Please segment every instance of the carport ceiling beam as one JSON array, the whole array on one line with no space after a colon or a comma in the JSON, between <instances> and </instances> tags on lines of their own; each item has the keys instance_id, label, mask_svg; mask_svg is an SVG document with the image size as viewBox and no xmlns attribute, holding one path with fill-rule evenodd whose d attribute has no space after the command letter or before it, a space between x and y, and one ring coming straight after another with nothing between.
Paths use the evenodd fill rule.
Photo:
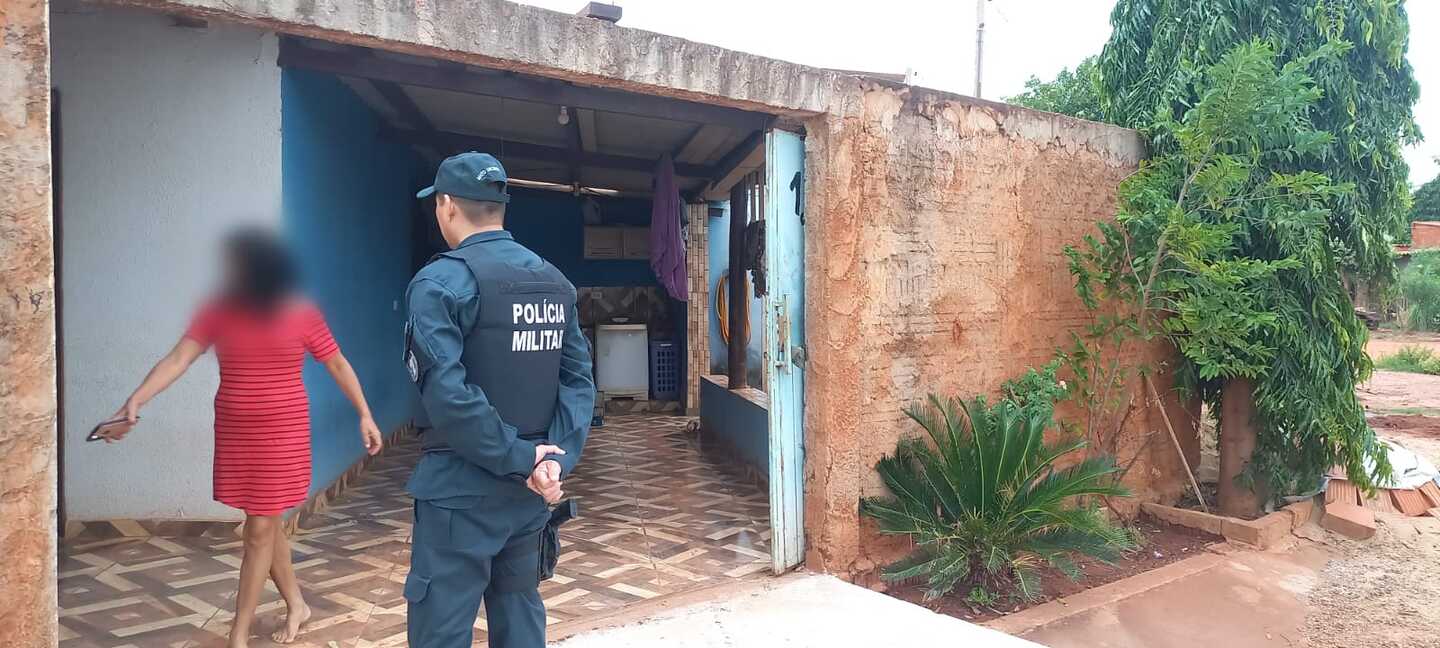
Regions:
<instances>
[{"instance_id":1,"label":"carport ceiling beam","mask_svg":"<svg viewBox=\"0 0 1440 648\"><path fill-rule=\"evenodd\" d=\"M749 132L764 128L771 119L769 115L702 103L656 97L635 93L572 85L563 82L542 80L507 74L484 74L448 67L438 67L352 52L318 49L290 39L281 42L278 64L283 67L301 68L319 72L457 92L510 98L541 103L685 122L723 125Z\"/></svg>"},{"instance_id":2,"label":"carport ceiling beam","mask_svg":"<svg viewBox=\"0 0 1440 648\"><path fill-rule=\"evenodd\" d=\"M683 143L672 152L672 157L677 160L704 159L713 151L717 144L714 138L723 138L725 133L723 130L708 124L702 124L694 128Z\"/></svg>"},{"instance_id":3,"label":"carport ceiling beam","mask_svg":"<svg viewBox=\"0 0 1440 648\"><path fill-rule=\"evenodd\" d=\"M764 132L757 132L747 138L722 157L711 176L706 195L710 200L724 200L728 191L746 175L764 164Z\"/></svg>"},{"instance_id":4,"label":"carport ceiling beam","mask_svg":"<svg viewBox=\"0 0 1440 648\"><path fill-rule=\"evenodd\" d=\"M407 124L424 131L432 131L436 128L423 111L407 93L397 84L392 82L372 79L370 83L375 89Z\"/></svg>"},{"instance_id":5,"label":"carport ceiling beam","mask_svg":"<svg viewBox=\"0 0 1440 648\"><path fill-rule=\"evenodd\" d=\"M592 111L576 109L571 117L567 127L568 143L568 149L573 156L569 166L570 179L572 184L578 184L582 183L581 172L581 166L578 162L578 156L593 149L587 148L584 143L584 136L582 132L582 123L581 112L594 116Z\"/></svg>"},{"instance_id":6,"label":"carport ceiling beam","mask_svg":"<svg viewBox=\"0 0 1440 648\"><path fill-rule=\"evenodd\" d=\"M598 148L596 118L594 111L587 109L580 109L575 111L576 123L580 137L581 150L588 152L595 152Z\"/></svg>"},{"instance_id":7,"label":"carport ceiling beam","mask_svg":"<svg viewBox=\"0 0 1440 648\"><path fill-rule=\"evenodd\" d=\"M436 146L446 150L467 149L482 150L503 156L592 167L617 169L653 173L658 162L650 159L588 152L495 138L439 131L428 132L411 130L383 129L382 134L397 141L420 145ZM716 174L717 168L703 165L675 163L675 173L681 177L708 179Z\"/></svg>"}]
</instances>

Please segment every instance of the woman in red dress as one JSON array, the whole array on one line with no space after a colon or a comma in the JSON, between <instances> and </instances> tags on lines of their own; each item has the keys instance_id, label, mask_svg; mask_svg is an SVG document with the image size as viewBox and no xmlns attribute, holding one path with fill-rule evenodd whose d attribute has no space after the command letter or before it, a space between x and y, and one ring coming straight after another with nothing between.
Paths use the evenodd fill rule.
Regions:
<instances>
[{"instance_id":1,"label":"woman in red dress","mask_svg":"<svg viewBox=\"0 0 1440 648\"><path fill-rule=\"evenodd\" d=\"M201 309L175 347L156 364L114 417L127 423L107 430L107 441L119 441L132 429L142 407L176 380L208 349L214 347L220 370L220 383L215 399L214 499L245 512L244 551L229 648L245 648L267 572L287 604L286 621L272 638L279 643L291 643L310 614L293 571L290 547L281 525L282 514L307 499L311 480L311 460L309 408L301 371L307 353L323 364L360 415L359 432L368 454L375 455L382 447L381 435L371 415L356 374L339 349L317 307L294 297L295 268L281 241L262 230L235 233L226 243L226 277L222 294Z\"/></svg>"}]
</instances>

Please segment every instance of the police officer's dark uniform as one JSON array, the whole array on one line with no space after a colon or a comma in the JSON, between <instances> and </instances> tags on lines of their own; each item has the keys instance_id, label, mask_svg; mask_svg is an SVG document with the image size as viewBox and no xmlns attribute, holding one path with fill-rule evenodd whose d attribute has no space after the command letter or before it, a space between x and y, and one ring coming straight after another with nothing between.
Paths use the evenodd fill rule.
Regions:
<instances>
[{"instance_id":1,"label":"police officer's dark uniform","mask_svg":"<svg viewBox=\"0 0 1440 648\"><path fill-rule=\"evenodd\" d=\"M407 488L416 500L411 566L403 593L408 602L408 635L411 648L466 648L472 644L472 629L482 598L486 606L490 647L539 648L544 645L545 612L539 593L539 532L550 517L547 505L523 483L534 469L536 444L548 442L562 447L567 454L553 456L567 477L580 455L588 430L595 395L589 346L577 320L575 288L556 268L516 242L507 231L474 233L453 250L435 256L413 279L407 291L406 367L419 388L431 429L422 435L423 455ZM421 192L420 198L436 192L479 201L508 202L504 168L490 155L469 152L443 161L434 186Z\"/></svg>"}]
</instances>

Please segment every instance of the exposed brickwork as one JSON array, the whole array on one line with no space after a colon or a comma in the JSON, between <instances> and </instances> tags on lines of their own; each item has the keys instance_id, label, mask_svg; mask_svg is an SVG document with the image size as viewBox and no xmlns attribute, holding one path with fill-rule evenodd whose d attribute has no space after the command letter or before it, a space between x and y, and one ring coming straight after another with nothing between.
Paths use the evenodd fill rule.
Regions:
<instances>
[{"instance_id":1,"label":"exposed brickwork","mask_svg":"<svg viewBox=\"0 0 1440 648\"><path fill-rule=\"evenodd\" d=\"M1112 214L1118 182L1134 171L1144 151L1137 134L1122 129L921 90L873 86L848 97L830 114L807 121L807 283L806 502L807 562L811 568L859 575L897 557L905 546L880 536L858 514L857 499L884 492L872 466L903 436L917 431L901 410L930 392L967 396L995 393L1002 381L1050 359L1055 347L1089 320L1073 290L1062 251ZM1158 410L1141 406L1146 400L1136 385L1133 411L1121 447L1122 457L1141 452L1126 481L1139 501L1172 501L1180 494L1185 477ZM1171 418L1192 455L1198 451L1184 409L1171 402ZM1169 382L1162 376L1156 387L1167 392Z\"/></svg>"},{"instance_id":2,"label":"exposed brickwork","mask_svg":"<svg viewBox=\"0 0 1440 648\"><path fill-rule=\"evenodd\" d=\"M1376 532L1376 522L1374 513L1366 508L1348 503L1338 502L1326 506L1325 512L1319 524L1326 529L1353 539L1362 540L1373 537Z\"/></svg>"},{"instance_id":3,"label":"exposed brickwork","mask_svg":"<svg viewBox=\"0 0 1440 648\"><path fill-rule=\"evenodd\" d=\"M26 648L56 644L56 475L55 471L56 377L50 166L50 97L47 1L43 0L6 0L0 10L0 188L4 188L0 205L0 409L7 423L0 427L0 555L5 556L5 567L0 570L0 646Z\"/></svg>"},{"instance_id":4,"label":"exposed brickwork","mask_svg":"<svg viewBox=\"0 0 1440 648\"><path fill-rule=\"evenodd\" d=\"M1440 248L1440 221L1417 221L1411 223L1412 239L1411 249L1419 249Z\"/></svg>"},{"instance_id":5,"label":"exposed brickwork","mask_svg":"<svg viewBox=\"0 0 1440 648\"><path fill-rule=\"evenodd\" d=\"M1155 518L1168 523L1205 531L1215 535L1221 535L1226 518L1205 512L1162 505L1150 501L1142 505L1142 511Z\"/></svg>"},{"instance_id":6,"label":"exposed brickwork","mask_svg":"<svg viewBox=\"0 0 1440 648\"><path fill-rule=\"evenodd\" d=\"M1307 501L1301 503L1293 504L1255 520L1247 520L1198 511L1167 506L1152 502L1142 504L1141 509L1145 514L1168 523L1200 530L1223 537L1229 542L1267 550L1278 545L1293 531L1308 522L1313 504Z\"/></svg>"},{"instance_id":7,"label":"exposed brickwork","mask_svg":"<svg viewBox=\"0 0 1440 648\"><path fill-rule=\"evenodd\" d=\"M1297 530L1306 524L1313 518L1315 511L1315 503L1313 498L1292 503L1283 507L1282 510L1290 513L1292 517L1291 524L1292 530Z\"/></svg>"},{"instance_id":8,"label":"exposed brickwork","mask_svg":"<svg viewBox=\"0 0 1440 648\"><path fill-rule=\"evenodd\" d=\"M1278 511L1263 516L1255 520L1245 520L1233 518L1224 518L1221 534L1230 542L1262 549L1268 549L1276 546L1291 534L1294 517L1290 512Z\"/></svg>"},{"instance_id":9,"label":"exposed brickwork","mask_svg":"<svg viewBox=\"0 0 1440 648\"><path fill-rule=\"evenodd\" d=\"M708 206L704 204L686 205L688 222L686 250L689 301L687 305L687 379L685 403L688 412L699 413L700 378L709 372L710 362L708 315L711 302L708 281Z\"/></svg>"}]
</instances>

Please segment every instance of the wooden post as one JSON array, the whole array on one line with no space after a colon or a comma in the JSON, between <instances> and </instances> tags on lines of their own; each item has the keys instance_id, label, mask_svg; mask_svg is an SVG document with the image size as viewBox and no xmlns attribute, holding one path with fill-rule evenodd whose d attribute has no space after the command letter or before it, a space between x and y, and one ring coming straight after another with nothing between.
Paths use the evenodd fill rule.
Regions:
<instances>
[{"instance_id":1,"label":"wooden post","mask_svg":"<svg viewBox=\"0 0 1440 648\"><path fill-rule=\"evenodd\" d=\"M732 187L730 194L730 212L728 290L728 389L739 389L747 386L746 354L748 343L746 332L748 320L748 296L746 292L746 273L744 267L744 251L745 231L749 215L750 176L746 176L743 180Z\"/></svg>"}]
</instances>

